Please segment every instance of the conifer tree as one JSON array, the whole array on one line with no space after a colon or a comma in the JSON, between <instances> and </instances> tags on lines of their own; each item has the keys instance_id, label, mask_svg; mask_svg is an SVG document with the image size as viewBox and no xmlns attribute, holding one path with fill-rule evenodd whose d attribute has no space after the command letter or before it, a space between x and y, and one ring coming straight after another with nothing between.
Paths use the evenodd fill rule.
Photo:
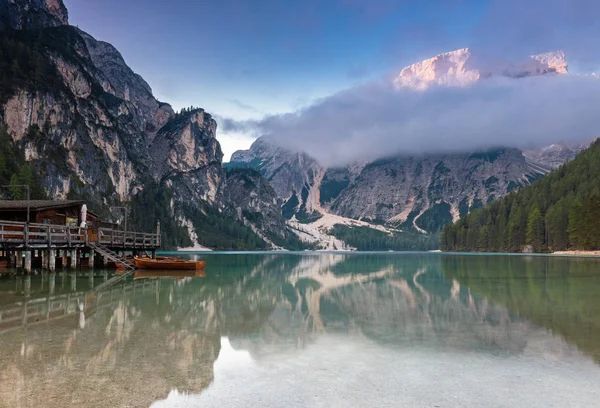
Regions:
<instances>
[{"instance_id":1,"label":"conifer tree","mask_svg":"<svg viewBox=\"0 0 600 408\"><path fill-rule=\"evenodd\" d=\"M544 243L544 220L540 211L536 206L530 213L528 217L527 228L527 232L526 241L527 245L531 245L536 252L542 250Z\"/></svg>"}]
</instances>

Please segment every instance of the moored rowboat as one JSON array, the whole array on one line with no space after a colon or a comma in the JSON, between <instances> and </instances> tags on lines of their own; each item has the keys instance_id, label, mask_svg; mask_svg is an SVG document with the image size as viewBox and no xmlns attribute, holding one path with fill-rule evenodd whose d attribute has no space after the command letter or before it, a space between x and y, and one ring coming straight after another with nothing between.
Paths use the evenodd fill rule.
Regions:
<instances>
[{"instance_id":1,"label":"moored rowboat","mask_svg":"<svg viewBox=\"0 0 600 408\"><path fill-rule=\"evenodd\" d=\"M197 270L184 270L178 271L172 270L168 271L148 270L137 270L134 275L134 279L168 278L176 279L195 278L205 277L206 275L203 269Z\"/></svg>"},{"instance_id":2,"label":"moored rowboat","mask_svg":"<svg viewBox=\"0 0 600 408\"><path fill-rule=\"evenodd\" d=\"M139 258L137 257L133 259L136 266L141 269L177 270L198 270L203 269L206 263L205 261L184 260L177 258L161 258L157 259L145 258Z\"/></svg>"}]
</instances>

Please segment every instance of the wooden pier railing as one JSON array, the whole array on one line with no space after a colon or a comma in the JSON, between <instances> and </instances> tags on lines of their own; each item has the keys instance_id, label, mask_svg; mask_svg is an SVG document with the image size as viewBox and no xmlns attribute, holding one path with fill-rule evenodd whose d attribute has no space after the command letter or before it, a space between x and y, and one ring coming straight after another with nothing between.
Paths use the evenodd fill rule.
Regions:
<instances>
[{"instance_id":1,"label":"wooden pier railing","mask_svg":"<svg viewBox=\"0 0 600 408\"><path fill-rule=\"evenodd\" d=\"M155 249L160 247L160 233L145 233L113 230L106 228L93 229L46 224L41 224L6 221L0 221L0 247L5 248L11 247L40 248L62 247L66 248L87 247L91 243L99 244L111 248L138 249Z\"/></svg>"}]
</instances>

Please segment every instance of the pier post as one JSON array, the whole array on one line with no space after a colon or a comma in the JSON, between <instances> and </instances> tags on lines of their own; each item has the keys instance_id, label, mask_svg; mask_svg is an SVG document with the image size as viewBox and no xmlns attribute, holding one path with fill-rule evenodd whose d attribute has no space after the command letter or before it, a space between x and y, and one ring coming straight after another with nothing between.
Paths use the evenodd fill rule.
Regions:
<instances>
[{"instance_id":1,"label":"pier post","mask_svg":"<svg viewBox=\"0 0 600 408\"><path fill-rule=\"evenodd\" d=\"M31 277L32 276L28 275L24 277L24 295L27 299L28 298L31 296Z\"/></svg>"},{"instance_id":2,"label":"pier post","mask_svg":"<svg viewBox=\"0 0 600 408\"><path fill-rule=\"evenodd\" d=\"M25 263L24 268L26 273L28 274L31 272L32 268L32 252L31 250L27 250L26 252L25 250Z\"/></svg>"},{"instance_id":3,"label":"pier post","mask_svg":"<svg viewBox=\"0 0 600 408\"><path fill-rule=\"evenodd\" d=\"M78 262L78 257L79 251L76 249L72 249L71 252L71 268L76 270Z\"/></svg>"},{"instance_id":4,"label":"pier post","mask_svg":"<svg viewBox=\"0 0 600 408\"><path fill-rule=\"evenodd\" d=\"M76 272L72 272L70 275L71 283L71 291L74 292L77 290L77 284L76 279L77 281L77 276Z\"/></svg>"},{"instance_id":5,"label":"pier post","mask_svg":"<svg viewBox=\"0 0 600 408\"><path fill-rule=\"evenodd\" d=\"M41 254L41 259L42 269L47 269L49 265L48 260L48 251L46 250L40 250Z\"/></svg>"},{"instance_id":6,"label":"pier post","mask_svg":"<svg viewBox=\"0 0 600 408\"><path fill-rule=\"evenodd\" d=\"M156 249L152 249L151 254L152 259L156 259Z\"/></svg>"},{"instance_id":7,"label":"pier post","mask_svg":"<svg viewBox=\"0 0 600 408\"><path fill-rule=\"evenodd\" d=\"M48 267L51 272L55 272L56 268L56 250L54 249L50 249L48 254L49 260L48 258L49 263Z\"/></svg>"},{"instance_id":8,"label":"pier post","mask_svg":"<svg viewBox=\"0 0 600 408\"><path fill-rule=\"evenodd\" d=\"M90 251L89 249L89 267L93 269L95 265L95 252L92 248Z\"/></svg>"},{"instance_id":9,"label":"pier post","mask_svg":"<svg viewBox=\"0 0 600 408\"><path fill-rule=\"evenodd\" d=\"M52 295L55 293L56 274L55 273L51 273L49 277L49 294Z\"/></svg>"},{"instance_id":10,"label":"pier post","mask_svg":"<svg viewBox=\"0 0 600 408\"><path fill-rule=\"evenodd\" d=\"M62 252L62 268L66 268L68 264L68 251L65 249L63 249Z\"/></svg>"},{"instance_id":11,"label":"pier post","mask_svg":"<svg viewBox=\"0 0 600 408\"><path fill-rule=\"evenodd\" d=\"M22 251L17 251L15 257L15 266L18 270L19 269L23 267L23 258Z\"/></svg>"}]
</instances>

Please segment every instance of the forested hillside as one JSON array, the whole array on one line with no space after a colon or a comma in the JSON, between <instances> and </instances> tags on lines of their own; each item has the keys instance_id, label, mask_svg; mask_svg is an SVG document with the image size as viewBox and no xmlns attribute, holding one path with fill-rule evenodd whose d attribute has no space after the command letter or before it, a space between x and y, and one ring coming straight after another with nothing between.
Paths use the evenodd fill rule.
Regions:
<instances>
[{"instance_id":1,"label":"forested hillside","mask_svg":"<svg viewBox=\"0 0 600 408\"><path fill-rule=\"evenodd\" d=\"M525 250L539 252L573 249L591 250L600 248L600 138L587 149L582 152L572 161L560 167L542 179L509 195L502 199L461 219L455 224L446 225L441 235L441 249L448 251L498 251L519 252Z\"/></svg>"},{"instance_id":2,"label":"forested hillside","mask_svg":"<svg viewBox=\"0 0 600 408\"><path fill-rule=\"evenodd\" d=\"M386 251L390 250L397 251L426 251L438 249L438 234L425 234L409 231L393 233L388 233L367 227L352 227L340 224L336 224L330 231L332 235L360 251Z\"/></svg>"}]
</instances>

